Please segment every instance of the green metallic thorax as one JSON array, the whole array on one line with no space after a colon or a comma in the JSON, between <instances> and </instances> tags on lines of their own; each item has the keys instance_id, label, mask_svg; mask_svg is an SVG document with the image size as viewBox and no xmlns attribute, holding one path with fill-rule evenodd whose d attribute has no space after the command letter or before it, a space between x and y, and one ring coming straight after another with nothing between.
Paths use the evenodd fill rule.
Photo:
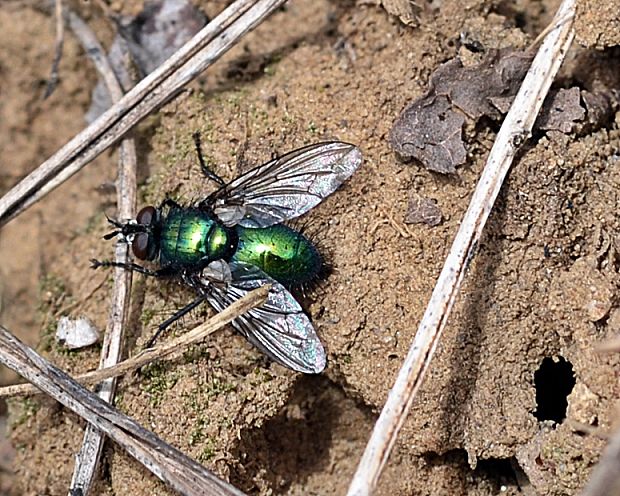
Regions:
<instances>
[{"instance_id":1,"label":"green metallic thorax","mask_svg":"<svg viewBox=\"0 0 620 496\"><path fill-rule=\"evenodd\" d=\"M321 269L322 263L321 257L314 245L302 234L284 225L280 224L265 228L244 228L240 226L235 227L238 237L238 246L231 260L252 264L259 268L285 286L293 286L303 284L316 278Z\"/></svg>"},{"instance_id":2,"label":"green metallic thorax","mask_svg":"<svg viewBox=\"0 0 620 496\"><path fill-rule=\"evenodd\" d=\"M228 229L215 221L209 214L198 209L171 208L163 221L159 238L160 248L160 264L165 265L171 263L179 266L190 267L202 264L206 265L210 261L220 259L229 259L236 246L236 236L233 229Z\"/></svg>"},{"instance_id":3,"label":"green metallic thorax","mask_svg":"<svg viewBox=\"0 0 620 496\"><path fill-rule=\"evenodd\" d=\"M316 278L322 267L322 260L315 246L302 234L284 225L276 225L265 228L244 228L240 226L228 228L217 222L208 212L196 208L171 208L161 221L159 235L160 265L172 264L179 267L192 268L202 267L214 260L220 259L247 263L255 266L285 286L301 285Z\"/></svg>"}]
</instances>

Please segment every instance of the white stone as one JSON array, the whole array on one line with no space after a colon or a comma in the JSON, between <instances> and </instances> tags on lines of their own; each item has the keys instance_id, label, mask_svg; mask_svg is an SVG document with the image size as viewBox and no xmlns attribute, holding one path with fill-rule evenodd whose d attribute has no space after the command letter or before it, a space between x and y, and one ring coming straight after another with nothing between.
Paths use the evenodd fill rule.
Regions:
<instances>
[{"instance_id":1,"label":"white stone","mask_svg":"<svg viewBox=\"0 0 620 496\"><path fill-rule=\"evenodd\" d=\"M62 345L69 349L78 349L90 346L96 343L100 340L100 333L88 319L84 317L80 317L76 319L72 319L66 316L59 319L56 334L56 340Z\"/></svg>"}]
</instances>

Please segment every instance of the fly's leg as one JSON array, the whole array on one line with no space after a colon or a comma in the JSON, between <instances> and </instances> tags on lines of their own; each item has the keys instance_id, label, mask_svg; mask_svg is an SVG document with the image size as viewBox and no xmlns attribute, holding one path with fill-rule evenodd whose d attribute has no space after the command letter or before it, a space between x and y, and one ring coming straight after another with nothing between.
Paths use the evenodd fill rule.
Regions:
<instances>
[{"instance_id":1,"label":"fly's leg","mask_svg":"<svg viewBox=\"0 0 620 496\"><path fill-rule=\"evenodd\" d=\"M151 348L155 342L162 333L165 330L173 323L178 320L198 306L205 301L205 297L201 296L176 312L169 318L159 325L157 330L155 334L148 340L144 348Z\"/></svg>"},{"instance_id":2,"label":"fly's leg","mask_svg":"<svg viewBox=\"0 0 620 496\"><path fill-rule=\"evenodd\" d=\"M91 268L96 269L100 267L119 267L129 271L137 272L147 276L150 276L160 278L169 277L175 274L172 266L165 266L157 270L153 271L134 263L123 263L108 261L100 261L95 259L91 259Z\"/></svg>"},{"instance_id":3,"label":"fly's leg","mask_svg":"<svg viewBox=\"0 0 620 496\"><path fill-rule=\"evenodd\" d=\"M219 176L215 173L209 169L205 162L202 151L201 144L200 135L199 131L192 134L194 140L195 146L199 161L201 169L203 173L207 178L212 180L221 186L225 186L225 181Z\"/></svg>"},{"instance_id":4,"label":"fly's leg","mask_svg":"<svg viewBox=\"0 0 620 496\"><path fill-rule=\"evenodd\" d=\"M181 277L184 283L201 294L198 297L187 305L176 312L170 317L160 324L156 332L147 342L144 349L151 348L160 335L172 324L187 314L207 300L206 293L207 287L204 282L195 274L183 273ZM228 265L222 261L217 261L210 263L207 269L210 276L215 277L218 281L224 277L225 269L223 266L224 263L227 269ZM228 276L230 277L230 269L228 269Z\"/></svg>"}]
</instances>

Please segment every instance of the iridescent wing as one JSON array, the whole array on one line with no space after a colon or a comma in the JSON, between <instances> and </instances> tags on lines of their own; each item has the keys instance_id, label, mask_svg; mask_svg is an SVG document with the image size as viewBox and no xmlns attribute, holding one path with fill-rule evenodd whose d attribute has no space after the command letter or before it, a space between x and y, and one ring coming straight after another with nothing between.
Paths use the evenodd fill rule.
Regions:
<instances>
[{"instance_id":1,"label":"iridescent wing","mask_svg":"<svg viewBox=\"0 0 620 496\"><path fill-rule=\"evenodd\" d=\"M261 306L251 310L233 320L231 325L251 343L272 359L287 367L300 372L312 374L320 373L325 367L326 361L325 351L311 323L294 297L280 284L252 265L233 262L230 266L232 282L219 284L208 279L201 280L201 287L206 288L205 297L212 307L219 312L242 297L250 291L269 283L272 287L266 302Z\"/></svg>"},{"instance_id":2,"label":"iridescent wing","mask_svg":"<svg viewBox=\"0 0 620 496\"><path fill-rule=\"evenodd\" d=\"M202 202L202 206L210 208L221 221L227 226L239 225L251 228L263 228L294 218L310 210L335 190L358 168L362 161L361 151L356 146L342 142L327 142L310 145L294 151L251 170L219 189Z\"/></svg>"}]
</instances>

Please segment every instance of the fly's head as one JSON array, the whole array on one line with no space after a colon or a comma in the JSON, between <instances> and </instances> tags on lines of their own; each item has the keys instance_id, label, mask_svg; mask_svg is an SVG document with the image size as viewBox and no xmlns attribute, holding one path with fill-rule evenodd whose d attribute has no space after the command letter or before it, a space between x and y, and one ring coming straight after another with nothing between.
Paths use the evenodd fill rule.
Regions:
<instances>
[{"instance_id":1,"label":"fly's head","mask_svg":"<svg viewBox=\"0 0 620 496\"><path fill-rule=\"evenodd\" d=\"M159 251L159 239L160 214L159 210L152 206L146 206L139 211L135 220L131 220L124 224L115 220L108 218L108 222L117 228L104 236L104 239L111 239L119 235L124 242L131 244L133 253L135 257L141 260L155 260Z\"/></svg>"}]
</instances>

